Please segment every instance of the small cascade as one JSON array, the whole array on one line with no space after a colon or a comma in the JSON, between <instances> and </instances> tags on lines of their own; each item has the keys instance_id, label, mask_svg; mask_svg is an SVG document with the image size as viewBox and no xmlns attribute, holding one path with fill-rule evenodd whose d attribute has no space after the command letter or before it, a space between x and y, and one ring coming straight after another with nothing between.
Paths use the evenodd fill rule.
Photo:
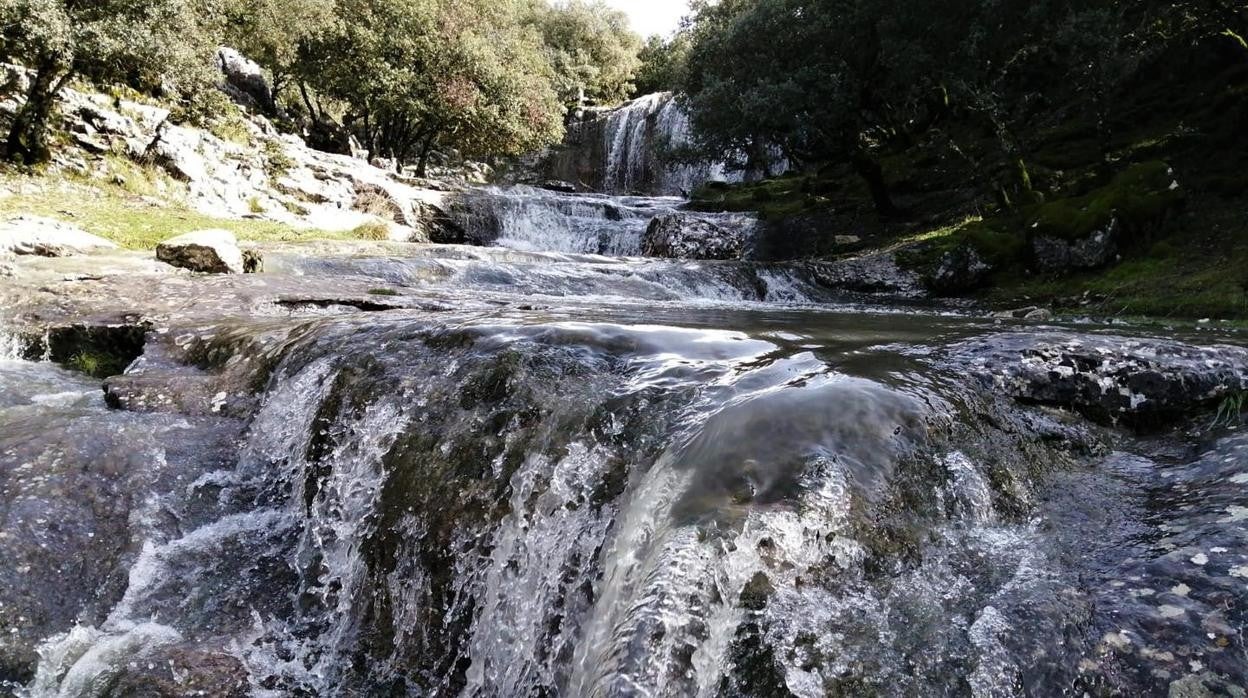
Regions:
<instances>
[{"instance_id":1,"label":"small cascade","mask_svg":"<svg viewBox=\"0 0 1248 698\"><path fill-rule=\"evenodd\" d=\"M543 251L620 256L640 255L642 235L654 216L675 210L682 202L673 198L614 197L592 194L562 194L525 186L505 188L490 187L471 192L466 198L466 228L470 238L479 242L524 251Z\"/></svg>"}]
</instances>

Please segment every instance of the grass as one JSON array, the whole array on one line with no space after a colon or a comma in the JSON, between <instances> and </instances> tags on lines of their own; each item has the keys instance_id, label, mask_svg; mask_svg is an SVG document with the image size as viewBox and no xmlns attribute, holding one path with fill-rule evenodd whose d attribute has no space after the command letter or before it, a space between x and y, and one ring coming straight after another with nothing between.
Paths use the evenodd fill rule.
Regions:
<instances>
[{"instance_id":1,"label":"grass","mask_svg":"<svg viewBox=\"0 0 1248 698\"><path fill-rule=\"evenodd\" d=\"M100 379L122 374L127 367L127 362L116 356L88 351L81 351L70 358L65 364L67 368Z\"/></svg>"},{"instance_id":2,"label":"grass","mask_svg":"<svg viewBox=\"0 0 1248 698\"><path fill-rule=\"evenodd\" d=\"M349 236L354 239L376 241L384 241L389 240L390 232L390 227L384 222L379 220L375 220L364 223L352 230Z\"/></svg>"},{"instance_id":3,"label":"grass","mask_svg":"<svg viewBox=\"0 0 1248 698\"><path fill-rule=\"evenodd\" d=\"M827 196L839 181L815 174L807 175L787 175L757 182L733 185L710 183L693 193L690 208L703 211L756 212L764 219L774 220L822 209L832 204Z\"/></svg>"},{"instance_id":4,"label":"grass","mask_svg":"<svg viewBox=\"0 0 1248 698\"><path fill-rule=\"evenodd\" d=\"M129 249L143 250L154 249L159 242L174 236L201 229L216 228L232 231L240 240L260 242L271 241L299 241L333 239L358 239L351 231L330 231L302 229L272 221L218 218L193 210L173 196L156 201L147 193L149 180L139 176L126 176L123 184L108 182L57 181L53 177L2 177L5 184L17 193L0 199L0 216L32 215L66 221ZM31 193L32 185L38 185L39 191Z\"/></svg>"},{"instance_id":5,"label":"grass","mask_svg":"<svg viewBox=\"0 0 1248 698\"><path fill-rule=\"evenodd\" d=\"M368 295L381 296L396 296L400 295L399 292L393 289L385 288L376 288L368 290Z\"/></svg>"}]
</instances>

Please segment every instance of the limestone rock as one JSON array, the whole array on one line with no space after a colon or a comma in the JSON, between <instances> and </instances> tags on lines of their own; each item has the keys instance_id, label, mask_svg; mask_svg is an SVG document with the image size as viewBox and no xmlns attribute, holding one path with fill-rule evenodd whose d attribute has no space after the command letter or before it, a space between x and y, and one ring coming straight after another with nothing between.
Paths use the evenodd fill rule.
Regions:
<instances>
[{"instance_id":1,"label":"limestone rock","mask_svg":"<svg viewBox=\"0 0 1248 698\"><path fill-rule=\"evenodd\" d=\"M642 239L641 248L643 256L678 259L729 260L739 258L743 255L746 242L744 231L738 228L725 226L709 219L688 214L673 213L659 216L652 220Z\"/></svg>"},{"instance_id":2,"label":"limestone rock","mask_svg":"<svg viewBox=\"0 0 1248 698\"><path fill-rule=\"evenodd\" d=\"M244 273L247 266L234 234L225 230L208 229L184 234L165 241L159 244L156 249L157 258L173 266L206 273Z\"/></svg>"},{"instance_id":3,"label":"limestone rock","mask_svg":"<svg viewBox=\"0 0 1248 698\"><path fill-rule=\"evenodd\" d=\"M276 114L276 106L271 89L261 67L234 49L222 46L218 50L217 59L218 65L225 78L225 91L237 102L243 106L267 114Z\"/></svg>"},{"instance_id":4,"label":"limestone rock","mask_svg":"<svg viewBox=\"0 0 1248 698\"><path fill-rule=\"evenodd\" d=\"M812 271L815 279L820 285L837 290L866 293L879 293L904 297L920 297L926 295L919 275L900 266L892 253L877 253L834 262L812 265Z\"/></svg>"},{"instance_id":5,"label":"limestone rock","mask_svg":"<svg viewBox=\"0 0 1248 698\"><path fill-rule=\"evenodd\" d=\"M1228 346L1199 347L1172 340L1030 332L994 335L962 344L955 349L954 359L989 389L1025 402L1073 409L1099 422L1121 421L1147 425L1215 404L1221 399L1248 388L1248 349Z\"/></svg>"},{"instance_id":6,"label":"limestone rock","mask_svg":"<svg viewBox=\"0 0 1248 698\"><path fill-rule=\"evenodd\" d=\"M117 248L117 244L86 232L77 226L53 220L31 216L19 216L0 224L0 254L35 255L50 257L60 257L85 253L96 250Z\"/></svg>"},{"instance_id":7,"label":"limestone rock","mask_svg":"<svg viewBox=\"0 0 1248 698\"><path fill-rule=\"evenodd\" d=\"M1032 250L1037 267L1044 272L1062 272L1080 269L1094 269L1102 267L1112 261L1117 253L1116 235L1119 225L1115 218L1106 228L1095 231L1087 237L1079 240L1066 240L1044 236L1037 237L1032 240Z\"/></svg>"},{"instance_id":8,"label":"limestone rock","mask_svg":"<svg viewBox=\"0 0 1248 698\"><path fill-rule=\"evenodd\" d=\"M991 264L984 260L976 249L968 245L962 245L945 253L937 266L928 279L928 283L936 292L950 294L974 290L984 283L993 270Z\"/></svg>"}]
</instances>

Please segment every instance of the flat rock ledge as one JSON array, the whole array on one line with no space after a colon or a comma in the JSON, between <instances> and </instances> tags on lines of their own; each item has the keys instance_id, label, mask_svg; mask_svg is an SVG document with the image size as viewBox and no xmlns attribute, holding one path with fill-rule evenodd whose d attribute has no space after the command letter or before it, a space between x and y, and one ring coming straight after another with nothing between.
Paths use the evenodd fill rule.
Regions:
<instances>
[{"instance_id":1,"label":"flat rock ledge","mask_svg":"<svg viewBox=\"0 0 1248 698\"><path fill-rule=\"evenodd\" d=\"M50 219L32 216L19 216L0 223L0 255L34 255L48 257L63 257L109 249L117 249L117 245L109 240L90 234L78 226Z\"/></svg>"},{"instance_id":2,"label":"flat rock ledge","mask_svg":"<svg viewBox=\"0 0 1248 698\"><path fill-rule=\"evenodd\" d=\"M1170 340L1046 333L1008 333L988 336L953 347L953 363L964 368L988 389L1000 392L1022 402L1073 409L1098 422L1150 427L1232 397L1248 388L1248 349L1229 346L1200 347Z\"/></svg>"}]
</instances>

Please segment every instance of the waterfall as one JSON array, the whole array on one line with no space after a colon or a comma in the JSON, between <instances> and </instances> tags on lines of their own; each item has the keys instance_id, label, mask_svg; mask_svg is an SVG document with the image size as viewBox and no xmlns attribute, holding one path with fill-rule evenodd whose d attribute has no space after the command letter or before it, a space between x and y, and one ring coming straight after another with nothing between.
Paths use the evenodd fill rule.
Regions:
<instances>
[{"instance_id":1,"label":"waterfall","mask_svg":"<svg viewBox=\"0 0 1248 698\"><path fill-rule=\"evenodd\" d=\"M654 215L674 211L681 202L677 199L633 197L617 198L588 194L561 194L524 186L505 188L487 188L469 192L465 205L469 213L465 225L471 239L523 251L548 251L621 256L640 255L642 236Z\"/></svg>"},{"instance_id":2,"label":"waterfall","mask_svg":"<svg viewBox=\"0 0 1248 698\"><path fill-rule=\"evenodd\" d=\"M990 405L972 393L913 375L921 365L887 338L924 335L903 329L907 319L883 321L816 354L778 333L581 322L447 321L394 318L324 322L286 350L231 460L209 459L143 506L135 534L140 540L124 589L97 625L83 624L45 641L29 696L96 695L172 664L184 681L244 680L256 695L758 695L764 685L812 698L853 685L909 695L957 685L965 662L982 667L975 684L992 694L1029 670L1007 647L1009 625L1027 617L1043 643L1063 638L1067 610L1041 623L1014 596L1043 595L1056 575L1028 521L1002 518L1002 498L1027 497L1038 452L1020 422L1001 428L978 414ZM846 372L870 358L897 369L871 378ZM217 658L186 666L188 651ZM105 412L100 419L137 419Z\"/></svg>"},{"instance_id":3,"label":"waterfall","mask_svg":"<svg viewBox=\"0 0 1248 698\"><path fill-rule=\"evenodd\" d=\"M470 239L480 243L526 252L543 251L623 257L639 256L642 252L643 235L655 217L677 212L684 201L674 197L622 197L597 194L569 194L520 185L508 187L485 187L469 191L464 198L462 223ZM731 228L747 238L753 238L759 227L757 217L750 214L722 213L704 213L697 216L722 228Z\"/></svg>"},{"instance_id":4,"label":"waterfall","mask_svg":"<svg viewBox=\"0 0 1248 698\"><path fill-rule=\"evenodd\" d=\"M567 145L551 159L549 166L554 177L575 182L582 182L597 190L617 194L640 193L677 196L686 195L708 181L742 181L744 172L730 170L722 163L680 163L669 160L670 153L694 145L689 116L672 93L656 93L641 97L615 109L595 112L570 125Z\"/></svg>"}]
</instances>

